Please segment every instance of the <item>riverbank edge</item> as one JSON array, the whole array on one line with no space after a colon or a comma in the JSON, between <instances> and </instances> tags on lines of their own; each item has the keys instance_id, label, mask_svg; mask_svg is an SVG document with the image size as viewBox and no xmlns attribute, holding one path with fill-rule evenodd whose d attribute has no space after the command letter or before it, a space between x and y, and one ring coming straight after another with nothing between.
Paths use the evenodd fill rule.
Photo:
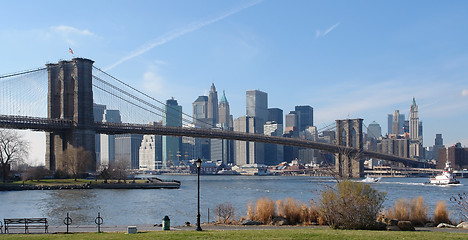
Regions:
<instances>
[{"instance_id":1,"label":"riverbank edge","mask_svg":"<svg viewBox=\"0 0 468 240\"><path fill-rule=\"evenodd\" d=\"M0 185L0 191L13 191L36 190L61 190L84 189L180 189L180 182L174 181L175 182L170 182L146 183L142 184L136 183L118 183L96 184L87 184L71 185L67 184L61 185L32 185L6 184Z\"/></svg>"}]
</instances>

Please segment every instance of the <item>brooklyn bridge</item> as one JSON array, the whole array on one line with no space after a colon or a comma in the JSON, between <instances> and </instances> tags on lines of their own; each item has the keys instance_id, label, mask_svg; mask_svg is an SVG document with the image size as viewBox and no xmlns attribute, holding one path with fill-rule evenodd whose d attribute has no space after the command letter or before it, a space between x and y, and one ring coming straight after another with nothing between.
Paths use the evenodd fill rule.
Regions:
<instances>
[{"instance_id":1,"label":"brooklyn bridge","mask_svg":"<svg viewBox=\"0 0 468 240\"><path fill-rule=\"evenodd\" d=\"M125 102L125 106L119 107L134 109L140 113L144 112L152 116L165 117L170 117L158 103L164 105L161 101L151 97L98 68L93 66L94 62L90 59L74 58L74 59L46 65L47 67L0 76L0 84L2 96L0 116L0 128L21 129L28 129L36 131L42 131L46 133L46 167L51 170L55 170L57 165L61 160L61 153L71 147L81 147L90 152L96 152L95 145L95 134L144 134L215 139L225 139L241 141L277 144L321 150L336 154L335 166L338 173L344 176L353 177L361 177L363 173L363 160L369 158L373 158L396 162L412 167L433 166L414 159L369 151L363 149L363 119L352 119L336 120L336 128L337 144L332 144L296 138L276 137L250 133L221 130L212 128L177 127L143 124L152 121L154 117L150 119L128 120L124 123L117 123L94 121L93 104L98 102L97 92L110 99ZM46 72L47 74L47 91L22 92L21 87L14 89L10 86L29 85L33 79ZM35 113L37 101L31 100L36 94L41 98L47 98L46 116ZM182 113L185 122L189 123L195 121L190 115ZM149 99L145 99L134 93L138 93ZM92 154L94 163L96 163L96 156ZM139 114L129 113L134 117ZM13 94L18 91L22 94Z\"/></svg>"}]
</instances>

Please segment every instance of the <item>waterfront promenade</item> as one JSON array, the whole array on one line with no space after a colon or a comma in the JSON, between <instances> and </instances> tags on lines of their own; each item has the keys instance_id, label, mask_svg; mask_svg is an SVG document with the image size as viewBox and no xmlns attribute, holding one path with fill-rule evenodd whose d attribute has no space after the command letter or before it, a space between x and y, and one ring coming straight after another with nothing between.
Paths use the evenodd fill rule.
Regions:
<instances>
[{"instance_id":1,"label":"waterfront promenade","mask_svg":"<svg viewBox=\"0 0 468 240\"><path fill-rule=\"evenodd\" d=\"M289 229L328 229L328 226L284 226L262 225L253 226L233 225L211 224L202 224L201 226L204 231L217 231L258 230L266 230ZM443 232L462 233L467 234L468 239L468 229L437 228L431 227L416 227L416 231L433 232ZM86 233L97 232L97 225L69 225L69 232L74 233ZM127 225L104 225L101 226L101 232L127 232ZM163 231L161 227L150 224L144 224L140 225L128 225L131 226L136 226L138 232ZM66 232L66 225L57 225L55 226L49 226L49 234L64 233ZM191 226L175 226L171 227L171 231L195 231L196 226L192 224ZM24 233L24 230L16 229L9 233ZM42 230L31 230L31 233L44 234Z\"/></svg>"}]
</instances>

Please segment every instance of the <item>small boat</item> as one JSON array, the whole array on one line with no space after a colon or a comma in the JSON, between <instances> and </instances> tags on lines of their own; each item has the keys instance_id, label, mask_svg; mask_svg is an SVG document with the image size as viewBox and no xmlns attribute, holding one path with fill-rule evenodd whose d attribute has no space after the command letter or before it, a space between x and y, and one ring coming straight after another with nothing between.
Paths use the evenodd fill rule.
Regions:
<instances>
[{"instance_id":1,"label":"small boat","mask_svg":"<svg viewBox=\"0 0 468 240\"><path fill-rule=\"evenodd\" d=\"M453 174L453 170L450 161L446 161L446 164L443 173L432 178L430 178L430 184L440 185L459 184L460 182L456 179L455 178Z\"/></svg>"},{"instance_id":2,"label":"small boat","mask_svg":"<svg viewBox=\"0 0 468 240\"><path fill-rule=\"evenodd\" d=\"M366 178L361 181L364 182L369 183L374 182L380 182L382 178L381 177L375 178L367 176L366 177Z\"/></svg>"}]
</instances>

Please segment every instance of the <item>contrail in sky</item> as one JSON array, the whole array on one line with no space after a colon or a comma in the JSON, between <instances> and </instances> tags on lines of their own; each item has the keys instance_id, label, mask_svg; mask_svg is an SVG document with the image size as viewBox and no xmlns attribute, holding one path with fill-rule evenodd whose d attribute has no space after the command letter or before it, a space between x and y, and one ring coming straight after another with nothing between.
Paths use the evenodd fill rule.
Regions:
<instances>
[{"instance_id":1,"label":"contrail in sky","mask_svg":"<svg viewBox=\"0 0 468 240\"><path fill-rule=\"evenodd\" d=\"M167 33L160 37L153 40L149 43L142 46L130 54L122 58L118 61L111 65L105 68L104 71L107 71L133 58L145 53L150 50L157 46L162 45L172 40L211 24L219 21L224 19L245 9L249 8L262 2L264 0L257 0L250 3L232 9L214 18L203 21L195 22L188 25L184 27Z\"/></svg>"}]
</instances>

